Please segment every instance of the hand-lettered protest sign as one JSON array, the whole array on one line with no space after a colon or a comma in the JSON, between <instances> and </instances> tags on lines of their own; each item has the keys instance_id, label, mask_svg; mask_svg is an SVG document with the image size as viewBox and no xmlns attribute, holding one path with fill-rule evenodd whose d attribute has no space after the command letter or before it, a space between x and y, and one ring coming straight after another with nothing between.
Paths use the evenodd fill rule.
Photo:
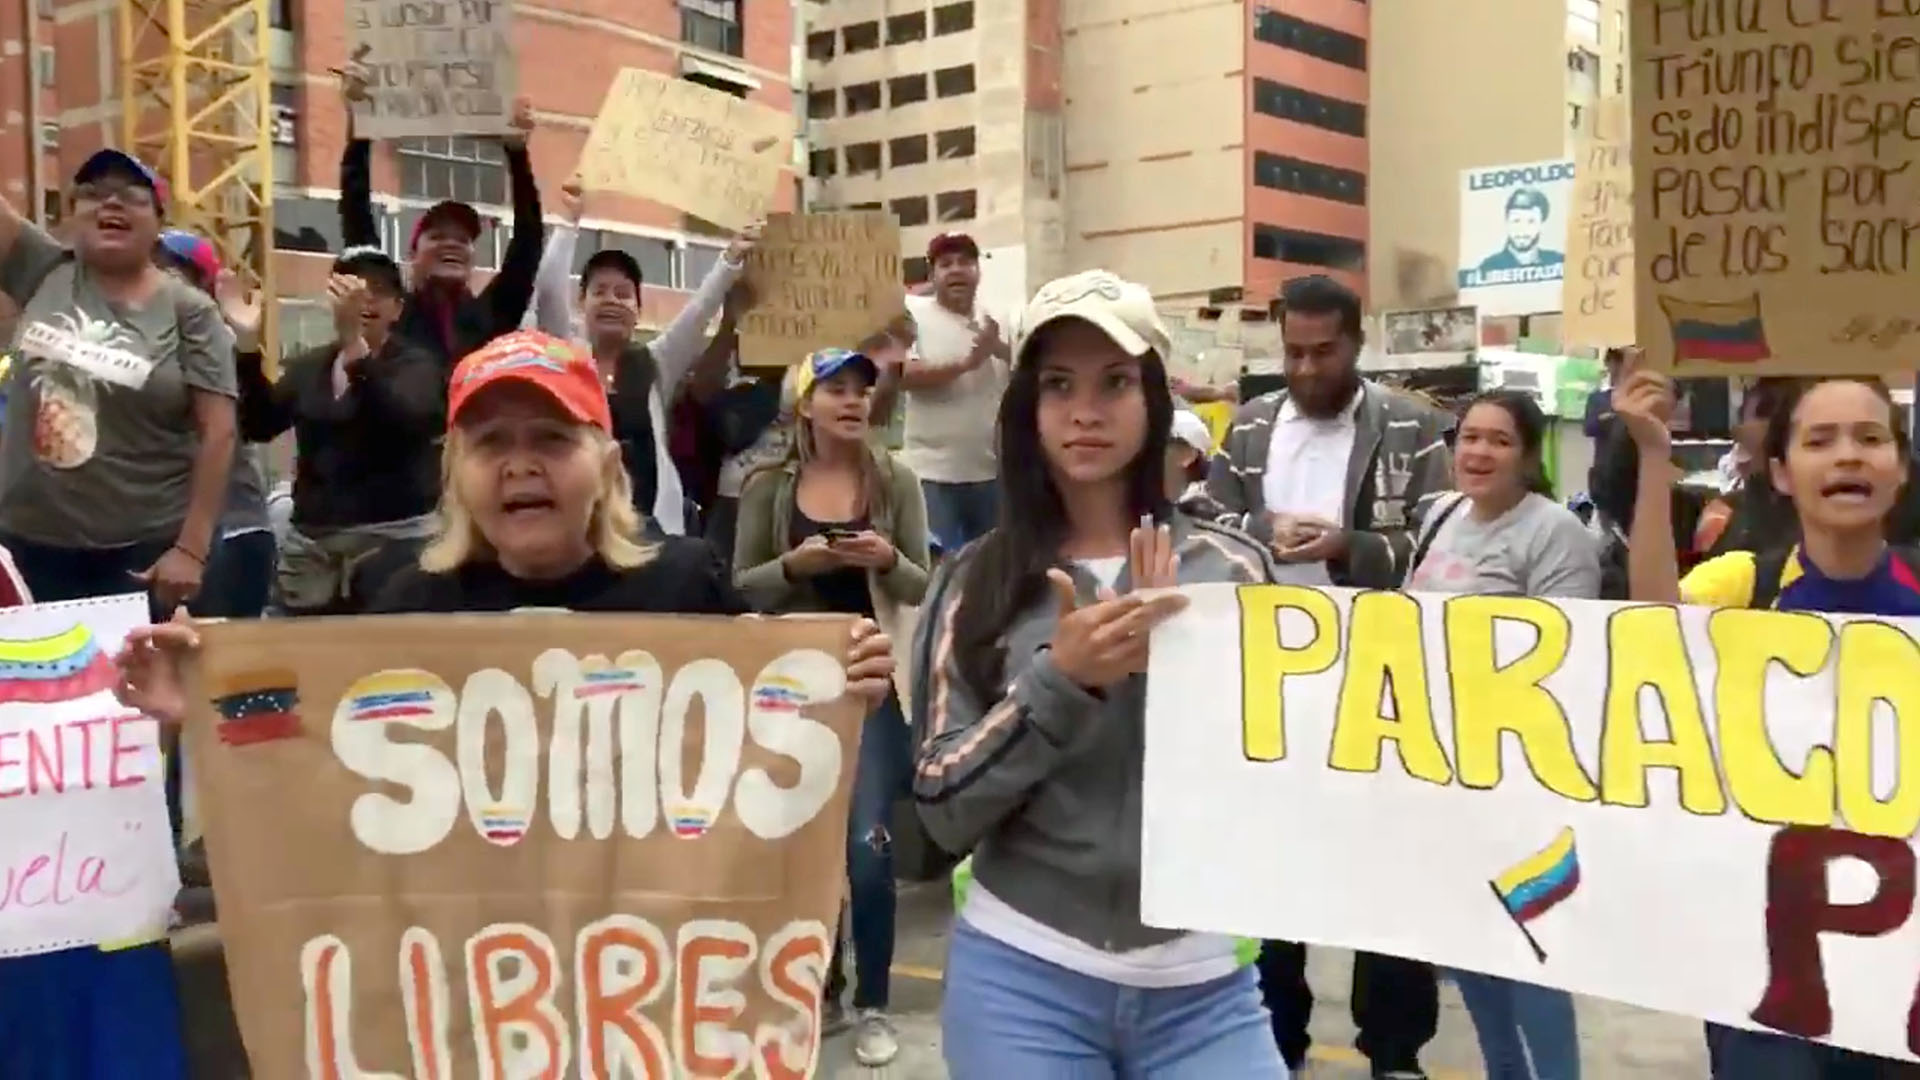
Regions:
<instances>
[{"instance_id":1,"label":"hand-lettered protest sign","mask_svg":"<svg viewBox=\"0 0 1920 1080\"><path fill-rule=\"evenodd\" d=\"M511 4L505 0L352 0L349 10L349 55L367 76L366 97L352 103L355 135L372 139L465 134L503 134L509 132L517 87L517 64L511 40Z\"/></svg>"},{"instance_id":2,"label":"hand-lettered protest sign","mask_svg":"<svg viewBox=\"0 0 1920 1080\"><path fill-rule=\"evenodd\" d=\"M1920 330L1911 286L1920 258L1920 170L1914 162L1920 126L1908 59L1920 41L1920 5L1908 2L1821 3L1769 0L1718 3L1635 0L1631 10L1639 343L1653 364L1696 375L1875 373L1911 368Z\"/></svg>"},{"instance_id":3,"label":"hand-lettered protest sign","mask_svg":"<svg viewBox=\"0 0 1920 1080\"><path fill-rule=\"evenodd\" d=\"M846 618L750 619L530 614L208 625L189 732L199 771L233 999L255 1076L268 1080L371 1073L421 1076L678 1076L743 1074L810 1076L818 1061L822 986L842 894L846 817L860 709L843 695Z\"/></svg>"},{"instance_id":4,"label":"hand-lettered protest sign","mask_svg":"<svg viewBox=\"0 0 1920 1080\"><path fill-rule=\"evenodd\" d=\"M881 211L773 215L749 260L746 277L756 304L741 319L739 329L742 364L755 367L782 366L796 362L818 348L836 346L851 348L904 315L905 306L899 259L899 230L891 214Z\"/></svg>"},{"instance_id":5,"label":"hand-lettered protest sign","mask_svg":"<svg viewBox=\"0 0 1920 1080\"><path fill-rule=\"evenodd\" d=\"M788 114L686 81L628 67L618 74L595 120L578 168L586 190L615 191L660 202L725 228L739 230L766 216L784 168L791 163L793 122Z\"/></svg>"},{"instance_id":6,"label":"hand-lettered protest sign","mask_svg":"<svg viewBox=\"0 0 1920 1080\"><path fill-rule=\"evenodd\" d=\"M119 678L112 659L129 631L148 622L145 596L128 596L33 606L0 612L0 958L96 944L118 945L157 940L164 935L180 883L169 828L157 723L119 706L111 693Z\"/></svg>"},{"instance_id":7,"label":"hand-lettered protest sign","mask_svg":"<svg viewBox=\"0 0 1920 1080\"><path fill-rule=\"evenodd\" d=\"M1273 586L1191 588L1192 606L1154 633L1147 705L1142 912L1150 924L1331 944L1432 961L1750 1028L1773 1029L1894 1057L1920 1058L1920 1036L1908 1027L1920 974L1920 912L1914 903L1915 831L1920 824L1920 620L1843 619L1807 614L1489 596L1450 597ZM1247 846L1248 822L1294 822L1313 828L1278 829Z\"/></svg>"},{"instance_id":8,"label":"hand-lettered protest sign","mask_svg":"<svg viewBox=\"0 0 1920 1080\"><path fill-rule=\"evenodd\" d=\"M1615 97L1601 101L1593 133L1583 140L1577 154L1564 283L1562 340L1573 345L1604 347L1632 346L1636 340L1634 289L1632 167L1627 144L1628 106L1625 98Z\"/></svg>"}]
</instances>

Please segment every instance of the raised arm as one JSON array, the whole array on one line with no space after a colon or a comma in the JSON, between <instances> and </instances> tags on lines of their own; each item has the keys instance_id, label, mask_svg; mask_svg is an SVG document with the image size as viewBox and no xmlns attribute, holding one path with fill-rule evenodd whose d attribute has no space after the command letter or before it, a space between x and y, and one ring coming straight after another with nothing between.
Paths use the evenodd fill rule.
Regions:
<instances>
[{"instance_id":1,"label":"raised arm","mask_svg":"<svg viewBox=\"0 0 1920 1080\"><path fill-rule=\"evenodd\" d=\"M744 271L748 255L758 240L761 228L755 224L742 232L726 249L697 288L687 304L648 346L654 359L663 396L669 399L706 351L706 329ZM709 363L725 364L725 353L718 359L709 358Z\"/></svg>"},{"instance_id":2,"label":"raised arm","mask_svg":"<svg viewBox=\"0 0 1920 1080\"><path fill-rule=\"evenodd\" d=\"M523 323L555 336L569 339L575 337L572 269L577 249L578 225L582 213L581 192L577 178L562 186L563 220L550 226L536 275L532 305Z\"/></svg>"},{"instance_id":3,"label":"raised arm","mask_svg":"<svg viewBox=\"0 0 1920 1080\"><path fill-rule=\"evenodd\" d=\"M525 142L525 133L532 125L530 106L523 99L517 111L516 122L524 124L519 134L503 139L514 208L513 231L499 271L482 292L481 298L490 312L494 334L505 333L519 326L533 298L536 277L541 263L544 225L537 184Z\"/></svg>"}]
</instances>

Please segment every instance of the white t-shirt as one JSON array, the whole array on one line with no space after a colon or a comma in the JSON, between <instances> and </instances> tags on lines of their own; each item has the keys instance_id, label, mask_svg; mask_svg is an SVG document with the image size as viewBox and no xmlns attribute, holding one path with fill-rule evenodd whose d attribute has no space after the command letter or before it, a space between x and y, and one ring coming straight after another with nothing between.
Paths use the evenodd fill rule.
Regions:
<instances>
[{"instance_id":1,"label":"white t-shirt","mask_svg":"<svg viewBox=\"0 0 1920 1080\"><path fill-rule=\"evenodd\" d=\"M995 435L997 409L1008 378L1006 363L994 358L939 388L905 391L902 461L922 480L943 483L970 483L994 480L997 474ZM939 367L963 363L973 347L974 325L989 316L977 303L971 321L943 307L931 296L909 295L905 302L915 324L916 338L912 361ZM1004 337L1013 331L1006 321L997 319Z\"/></svg>"},{"instance_id":2,"label":"white t-shirt","mask_svg":"<svg viewBox=\"0 0 1920 1080\"><path fill-rule=\"evenodd\" d=\"M1312 516L1345 525L1346 478L1357 435L1356 418L1363 388L1337 417L1321 419L1307 416L1296 409L1290 397L1283 403L1275 424L1262 482L1266 509L1274 513ZM1277 579L1280 583L1325 587L1333 582L1324 563L1279 564Z\"/></svg>"}]
</instances>

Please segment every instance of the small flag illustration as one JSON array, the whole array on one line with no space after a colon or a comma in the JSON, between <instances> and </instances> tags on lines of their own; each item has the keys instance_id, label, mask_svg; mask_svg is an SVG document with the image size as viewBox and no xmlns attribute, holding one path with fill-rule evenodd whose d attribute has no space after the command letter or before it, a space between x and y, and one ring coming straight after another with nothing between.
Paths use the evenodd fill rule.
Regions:
<instances>
[{"instance_id":1,"label":"small flag illustration","mask_svg":"<svg viewBox=\"0 0 1920 1080\"><path fill-rule=\"evenodd\" d=\"M1503 872L1489 882L1496 897L1520 930L1540 962L1544 963L1547 955L1526 925L1570 897L1579 884L1580 874L1575 836L1571 827L1565 827L1546 847Z\"/></svg>"},{"instance_id":2,"label":"small flag illustration","mask_svg":"<svg viewBox=\"0 0 1920 1080\"><path fill-rule=\"evenodd\" d=\"M237 673L220 681L212 703L219 716L217 735L224 744L237 747L295 737L300 732L299 699L296 673L285 669L264 669Z\"/></svg>"},{"instance_id":3,"label":"small flag illustration","mask_svg":"<svg viewBox=\"0 0 1920 1080\"><path fill-rule=\"evenodd\" d=\"M1693 301L1667 296L1658 297L1659 305L1670 323L1675 361L1707 361L1734 364L1754 363L1772 356L1766 337L1759 295L1755 293L1744 300L1720 303Z\"/></svg>"},{"instance_id":4,"label":"small flag illustration","mask_svg":"<svg viewBox=\"0 0 1920 1080\"><path fill-rule=\"evenodd\" d=\"M119 677L116 667L85 625L75 625L66 631L43 638L26 640L0 640L0 703L24 703L41 704L82 699L101 691L112 689Z\"/></svg>"}]
</instances>

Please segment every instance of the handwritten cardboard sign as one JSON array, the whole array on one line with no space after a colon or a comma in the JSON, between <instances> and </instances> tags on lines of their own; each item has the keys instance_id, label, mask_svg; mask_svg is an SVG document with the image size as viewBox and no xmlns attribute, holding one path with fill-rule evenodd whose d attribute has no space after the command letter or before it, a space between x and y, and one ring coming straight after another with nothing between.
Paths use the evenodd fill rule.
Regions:
<instances>
[{"instance_id":1,"label":"handwritten cardboard sign","mask_svg":"<svg viewBox=\"0 0 1920 1080\"><path fill-rule=\"evenodd\" d=\"M791 163L793 120L785 113L686 81L635 68L625 68L617 76L590 131L579 169L585 189L618 192L659 202L735 231L765 217L774 197L782 169Z\"/></svg>"},{"instance_id":2,"label":"handwritten cardboard sign","mask_svg":"<svg viewBox=\"0 0 1920 1080\"><path fill-rule=\"evenodd\" d=\"M843 698L846 617L766 619L529 614L234 623L206 626L188 733L200 776L233 999L255 1077L271 1080L327 1076L811 1076L819 1058L821 992L843 890L845 827L861 710Z\"/></svg>"},{"instance_id":3,"label":"handwritten cardboard sign","mask_svg":"<svg viewBox=\"0 0 1920 1080\"><path fill-rule=\"evenodd\" d=\"M1628 346L1635 343L1632 164L1626 140L1628 111L1626 99L1615 97L1602 100L1594 129L1576 152L1572 220L1569 228L1564 295L1562 339L1569 344L1602 347Z\"/></svg>"},{"instance_id":4,"label":"handwritten cardboard sign","mask_svg":"<svg viewBox=\"0 0 1920 1080\"><path fill-rule=\"evenodd\" d=\"M1635 0L1629 21L1632 27L1638 339L1654 364L1694 375L1875 373L1911 367L1920 334L1912 283L1920 262L1920 170L1913 153L1920 126L1915 117L1907 57L1920 30L1920 3L1811 3L1770 0L1718 3Z\"/></svg>"},{"instance_id":5,"label":"handwritten cardboard sign","mask_svg":"<svg viewBox=\"0 0 1920 1080\"><path fill-rule=\"evenodd\" d=\"M762 240L750 256L745 278L755 293L755 306L742 317L739 329L742 364L755 367L783 366L797 362L816 349L835 346L850 348L905 314L904 291L901 282L898 227L891 215L881 210L806 214L776 214L769 218Z\"/></svg>"},{"instance_id":6,"label":"handwritten cardboard sign","mask_svg":"<svg viewBox=\"0 0 1920 1080\"><path fill-rule=\"evenodd\" d=\"M368 98L353 104L355 134L370 139L463 134L501 134L509 131L517 84L517 62L511 42L511 4L506 0L352 0L349 9L349 46L351 58L368 70Z\"/></svg>"},{"instance_id":7,"label":"handwritten cardboard sign","mask_svg":"<svg viewBox=\"0 0 1920 1080\"><path fill-rule=\"evenodd\" d=\"M157 940L165 931L179 882L169 827L157 724L116 704L111 692L119 677L112 660L130 629L148 622L145 596L130 595L12 609L0 614L0 958L99 944L120 945Z\"/></svg>"}]
</instances>

